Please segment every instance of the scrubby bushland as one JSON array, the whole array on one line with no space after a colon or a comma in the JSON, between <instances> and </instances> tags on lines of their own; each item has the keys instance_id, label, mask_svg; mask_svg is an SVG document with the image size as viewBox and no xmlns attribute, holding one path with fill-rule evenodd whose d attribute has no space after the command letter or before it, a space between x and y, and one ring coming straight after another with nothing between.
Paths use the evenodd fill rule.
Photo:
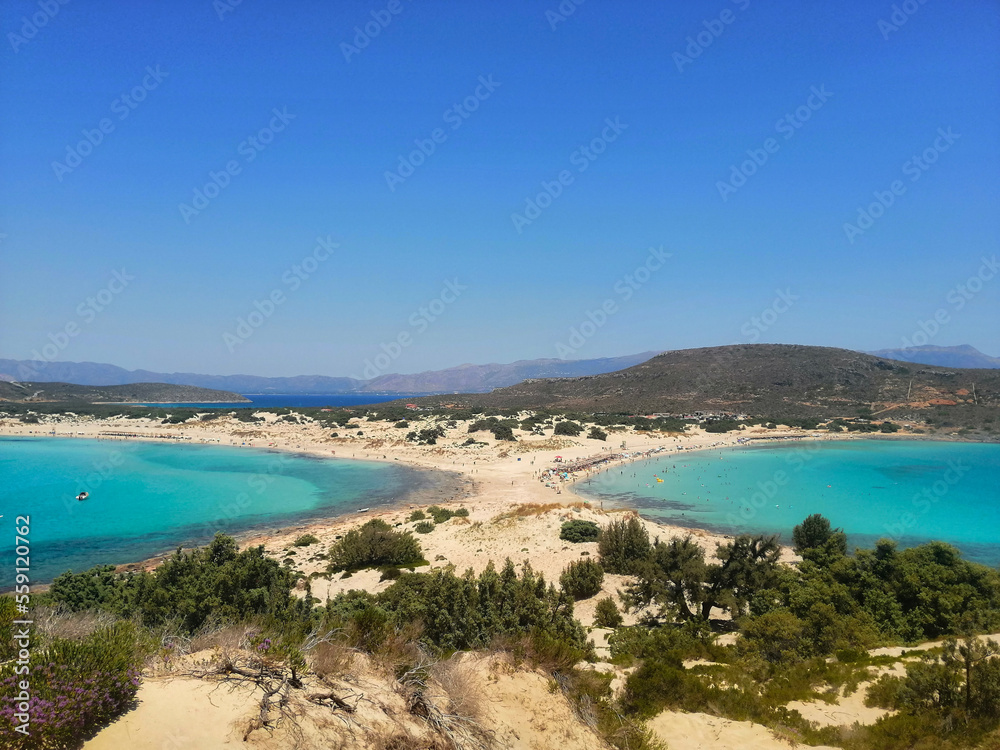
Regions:
<instances>
[{"instance_id":1,"label":"scrubby bushland","mask_svg":"<svg viewBox=\"0 0 1000 750\"><path fill-rule=\"evenodd\" d=\"M562 590L577 600L587 599L597 594L601 589L604 577L604 571L600 564L590 559L583 559L569 563L560 575L560 585Z\"/></svg>"},{"instance_id":2,"label":"scrubby bushland","mask_svg":"<svg viewBox=\"0 0 1000 750\"><path fill-rule=\"evenodd\" d=\"M572 520L563 523L560 529L560 539L574 543L592 542L597 541L600 535L600 529L597 524L591 521L577 520Z\"/></svg>"},{"instance_id":3,"label":"scrubby bushland","mask_svg":"<svg viewBox=\"0 0 1000 750\"><path fill-rule=\"evenodd\" d=\"M601 530L599 542L600 562L606 572L620 574L629 574L635 571L637 563L647 559L651 549L648 533L640 520L633 516L626 519L614 520Z\"/></svg>"},{"instance_id":4,"label":"scrubby bushland","mask_svg":"<svg viewBox=\"0 0 1000 750\"><path fill-rule=\"evenodd\" d=\"M112 566L97 567L79 574L65 573L54 580L49 593L52 601L77 611L94 608L102 609L122 617L140 616L144 625L153 626L176 621L183 630L192 632L203 625L210 616L218 619L239 620L260 614L287 619L293 610L307 606L291 596L296 574L266 556L262 546L239 551L234 539L218 534L208 547L188 552L178 551L151 573L116 575Z\"/></svg>"},{"instance_id":5,"label":"scrubby bushland","mask_svg":"<svg viewBox=\"0 0 1000 750\"><path fill-rule=\"evenodd\" d=\"M597 627L608 628L615 628L620 627L623 623L623 618L613 598L606 597L598 601L595 611L594 625Z\"/></svg>"},{"instance_id":6,"label":"scrubby bushland","mask_svg":"<svg viewBox=\"0 0 1000 750\"><path fill-rule=\"evenodd\" d=\"M41 646L35 639L28 665L30 678L16 673L17 662L12 661L0 666L0 691L5 696L0 708L0 717L7 740L0 741L3 747L60 748L76 747L98 727L122 714L131 707L140 683L140 669L149 647L149 640L132 623L121 622L96 632L81 641L59 639ZM19 738L14 728L25 723L15 699L20 693L19 681L30 679L28 706L30 738L21 745L6 743Z\"/></svg>"},{"instance_id":7,"label":"scrubby bushland","mask_svg":"<svg viewBox=\"0 0 1000 750\"><path fill-rule=\"evenodd\" d=\"M470 571L459 577L450 571L437 571L427 574L405 573L391 586L377 596L358 591L337 595L326 610L326 625L345 629L362 640L366 648L376 648L395 631L419 624L421 639L430 645L443 650L484 648L499 639L532 638L537 646L566 651L574 661L589 653L585 633L573 616L573 599L550 585L525 562L520 574L509 559L499 573L491 564L477 577Z\"/></svg>"},{"instance_id":8,"label":"scrubby bushland","mask_svg":"<svg viewBox=\"0 0 1000 750\"><path fill-rule=\"evenodd\" d=\"M298 547L304 547L320 542L319 538L312 534L306 534L299 537L294 541L293 546Z\"/></svg>"},{"instance_id":9,"label":"scrubby bushland","mask_svg":"<svg viewBox=\"0 0 1000 750\"><path fill-rule=\"evenodd\" d=\"M382 566L407 567L424 563L420 544L410 533L394 531L387 523L379 519L372 519L357 529L350 530L338 541L331 546L329 552L329 568L331 572L350 571Z\"/></svg>"}]
</instances>

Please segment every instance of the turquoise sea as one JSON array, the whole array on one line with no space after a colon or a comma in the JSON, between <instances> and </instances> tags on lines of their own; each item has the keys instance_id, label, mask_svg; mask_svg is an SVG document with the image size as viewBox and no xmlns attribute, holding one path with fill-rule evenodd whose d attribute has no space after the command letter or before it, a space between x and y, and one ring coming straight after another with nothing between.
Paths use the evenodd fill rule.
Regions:
<instances>
[{"instance_id":1,"label":"turquoise sea","mask_svg":"<svg viewBox=\"0 0 1000 750\"><path fill-rule=\"evenodd\" d=\"M762 445L692 452L672 452L610 469L574 486L579 494L605 502L605 507L616 505L634 507L644 515L668 523L729 533L777 533L790 544L792 528L811 513L821 513L847 532L852 546L871 547L879 537L894 538L903 548L935 539L955 544L967 558L993 566L1000 565L1000 445L927 441L877 440L826 440Z\"/></svg>"},{"instance_id":2,"label":"turquoise sea","mask_svg":"<svg viewBox=\"0 0 1000 750\"><path fill-rule=\"evenodd\" d=\"M408 493L429 488L438 475L393 464L342 459L336 460L250 448L76 439L0 437L0 574L0 590L13 585L15 516L30 516L30 565L32 582L46 582L68 569L79 571L97 564L134 562L182 545L207 542L217 531L232 533L291 525L309 518L329 517L363 508L390 505L403 499ZM86 489L91 496L78 502L75 495Z\"/></svg>"}]
</instances>

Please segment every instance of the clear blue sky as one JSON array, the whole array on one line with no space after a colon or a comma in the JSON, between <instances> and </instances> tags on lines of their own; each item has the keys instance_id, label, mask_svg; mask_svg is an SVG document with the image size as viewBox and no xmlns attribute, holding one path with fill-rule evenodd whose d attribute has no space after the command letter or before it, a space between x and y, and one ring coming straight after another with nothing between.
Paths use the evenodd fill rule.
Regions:
<instances>
[{"instance_id":1,"label":"clear blue sky","mask_svg":"<svg viewBox=\"0 0 1000 750\"><path fill-rule=\"evenodd\" d=\"M558 2L461 3L414 0L359 2L243 1L219 18L224 1L70 2L50 17L36 1L4 2L0 99L0 341L0 357L27 358L47 345L57 358L167 371L356 375L401 333L408 342L382 371L412 372L456 365L563 355L582 358L751 341L813 344L865 349L899 346L938 314L927 344L968 343L1000 356L1000 273L980 266L999 251L1000 213L1000 3L927 1L893 30L892 2L799 3L717 0L677 3L587 0L561 21ZM569 179L529 224L511 216L565 171ZM877 190L893 203L861 233L847 228ZM236 169L219 193L197 210L193 195L232 161ZM421 140L435 150L401 180L386 178ZM363 49L346 49L373 14L392 18ZM274 291L282 301L258 328L237 328ZM768 159L735 190L719 187L748 158ZM608 300L614 310L571 342L571 334ZM320 236L340 245L325 260L310 262ZM648 260L655 271L626 280ZM465 289L440 295L449 279ZM912 164L927 148L934 163ZM671 256L651 259L651 246Z\"/></svg>"}]
</instances>

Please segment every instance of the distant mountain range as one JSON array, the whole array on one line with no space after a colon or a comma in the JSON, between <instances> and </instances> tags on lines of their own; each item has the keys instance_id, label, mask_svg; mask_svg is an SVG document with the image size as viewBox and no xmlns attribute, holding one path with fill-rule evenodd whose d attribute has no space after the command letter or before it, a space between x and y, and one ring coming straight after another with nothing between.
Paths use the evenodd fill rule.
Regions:
<instances>
[{"instance_id":1,"label":"distant mountain range","mask_svg":"<svg viewBox=\"0 0 1000 750\"><path fill-rule=\"evenodd\" d=\"M0 381L0 402L31 403L61 402L108 403L191 403L251 402L236 393L189 386L159 383L139 383L124 385L94 386L55 382L12 382Z\"/></svg>"},{"instance_id":2,"label":"distant mountain range","mask_svg":"<svg viewBox=\"0 0 1000 750\"><path fill-rule=\"evenodd\" d=\"M883 418L907 419L909 415L926 415L957 426L989 426L1000 416L1000 370L947 368L896 361L848 350L825 347L760 344L669 351L622 371L585 377L527 381L486 394L423 397L415 400L425 405L454 405L526 409L549 408L587 412L642 414L661 413L724 412L776 417L856 416L868 410Z\"/></svg>"},{"instance_id":3,"label":"distant mountain range","mask_svg":"<svg viewBox=\"0 0 1000 750\"><path fill-rule=\"evenodd\" d=\"M963 368L1000 369L1000 358L991 357L968 345L963 345L946 347L942 346L925 345L898 349L885 349L867 352L872 355L896 360L946 367Z\"/></svg>"},{"instance_id":4,"label":"distant mountain range","mask_svg":"<svg viewBox=\"0 0 1000 750\"><path fill-rule=\"evenodd\" d=\"M533 378L576 377L616 371L646 361L658 352L645 352L629 356L583 360L540 359L519 361L508 364L462 365L447 369L407 375L387 374L368 380L324 376L264 377L249 375L208 375L192 373L162 373L143 370L130 371L113 365L85 362L46 362L0 359L0 381L58 382L100 386L145 383L187 385L246 394L321 394L354 393L358 394L481 393Z\"/></svg>"}]
</instances>

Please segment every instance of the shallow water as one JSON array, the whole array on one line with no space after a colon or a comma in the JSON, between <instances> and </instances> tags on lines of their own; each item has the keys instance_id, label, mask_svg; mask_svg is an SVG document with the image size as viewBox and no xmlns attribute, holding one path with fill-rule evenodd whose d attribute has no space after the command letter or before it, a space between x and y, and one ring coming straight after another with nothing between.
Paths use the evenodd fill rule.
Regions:
<instances>
[{"instance_id":1,"label":"shallow water","mask_svg":"<svg viewBox=\"0 0 1000 750\"><path fill-rule=\"evenodd\" d=\"M47 438L0 438L0 529L8 532L0 536L0 588L13 583L15 519L20 515L30 515L31 580L44 582L71 568L77 572L97 564L133 562L184 545L206 542L218 531L231 533L290 525L309 518L329 517L367 507L388 506L434 483L438 475L398 465L367 461L321 459L295 454L237 447ZM91 493L86 501L76 501L76 495L85 489Z\"/></svg>"},{"instance_id":2,"label":"shallow water","mask_svg":"<svg viewBox=\"0 0 1000 750\"><path fill-rule=\"evenodd\" d=\"M647 516L675 524L729 533L777 533L790 544L792 528L810 514L821 513L848 533L851 545L869 547L880 537L894 538L903 548L938 538L958 546L967 558L995 566L1000 564L1000 445L896 440L829 440L675 453L614 468L576 484L575 491L606 503L635 507Z\"/></svg>"}]
</instances>

